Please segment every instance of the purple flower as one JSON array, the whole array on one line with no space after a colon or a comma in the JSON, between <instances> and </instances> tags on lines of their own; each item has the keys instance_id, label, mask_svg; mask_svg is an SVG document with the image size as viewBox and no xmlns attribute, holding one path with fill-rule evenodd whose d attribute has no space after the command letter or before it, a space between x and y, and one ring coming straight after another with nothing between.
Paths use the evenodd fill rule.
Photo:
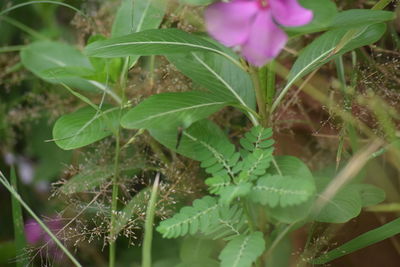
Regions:
<instances>
[{"instance_id":1,"label":"purple flower","mask_svg":"<svg viewBox=\"0 0 400 267\"><path fill-rule=\"evenodd\" d=\"M62 259L63 253L59 249L51 238L41 227L34 219L28 219L25 223L24 230L27 242L31 245L35 245L39 244L48 243L49 248L49 252L51 252L52 256L58 259ZM46 222L47 227L55 234L62 229L63 225L61 218L52 218Z\"/></svg>"},{"instance_id":2,"label":"purple flower","mask_svg":"<svg viewBox=\"0 0 400 267\"><path fill-rule=\"evenodd\" d=\"M288 38L285 32L279 28L277 24L289 27L306 25L313 19L313 12L300 6L297 0L233 0L228 3L219 2L211 5L205 10L205 18L207 29L212 36L223 44L230 47L236 46L240 46L243 56L252 64L256 66L262 66L272 59L276 57L283 48L286 43Z\"/></svg>"}]
</instances>

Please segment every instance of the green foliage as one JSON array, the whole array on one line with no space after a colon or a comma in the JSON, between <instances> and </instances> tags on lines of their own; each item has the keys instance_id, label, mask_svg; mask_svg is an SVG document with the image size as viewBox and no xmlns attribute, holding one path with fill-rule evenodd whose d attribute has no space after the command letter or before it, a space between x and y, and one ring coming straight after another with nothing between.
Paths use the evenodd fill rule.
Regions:
<instances>
[{"instance_id":1,"label":"green foliage","mask_svg":"<svg viewBox=\"0 0 400 267\"><path fill-rule=\"evenodd\" d=\"M385 193L380 189L372 185L366 184L349 184L340 189L338 193L333 198L329 200L323 208L316 214L314 219L321 222L338 223L342 223L346 222L360 214L362 207L366 207L371 205L375 205L381 202L385 199ZM331 180L320 176L317 180L317 187L319 192L323 192L323 191Z\"/></svg>"},{"instance_id":2,"label":"green foliage","mask_svg":"<svg viewBox=\"0 0 400 267\"><path fill-rule=\"evenodd\" d=\"M183 53L199 51L204 51L221 52L217 46L201 37L181 31L177 29L157 29L155 30L148 30L119 37L112 38L104 41L100 41L89 44L86 48L85 51L87 55L97 57L123 57L137 55L164 55L178 53Z\"/></svg>"},{"instance_id":3,"label":"green foliage","mask_svg":"<svg viewBox=\"0 0 400 267\"><path fill-rule=\"evenodd\" d=\"M302 203L308 200L314 193L315 189L315 185L311 181L307 180L303 180L287 176L269 175L259 179L251 194L251 197L254 202L258 202L264 205L267 205L273 208L277 206L283 207L297 205Z\"/></svg>"},{"instance_id":4,"label":"green foliage","mask_svg":"<svg viewBox=\"0 0 400 267\"><path fill-rule=\"evenodd\" d=\"M247 235L242 235L235 238L230 241L222 251L219 257L221 261L221 267L251 267L253 262L262 254L265 248L265 243L262 232L254 232Z\"/></svg>"},{"instance_id":5,"label":"green foliage","mask_svg":"<svg viewBox=\"0 0 400 267\"><path fill-rule=\"evenodd\" d=\"M72 87L84 90L97 91L96 87L89 81L81 77L82 73L88 76L93 73L94 69L89 60L80 52L73 47L63 43L48 41L41 41L32 43L21 50L21 61L25 68L32 72L37 76L49 82L61 84L63 83Z\"/></svg>"},{"instance_id":6,"label":"green foliage","mask_svg":"<svg viewBox=\"0 0 400 267\"><path fill-rule=\"evenodd\" d=\"M70 114L64 115L57 120L53 129L53 137L57 145L63 149L68 150L85 146L100 140L114 133L119 124L119 120L120 108L113 108L99 112L90 107L86 107Z\"/></svg>"},{"instance_id":7,"label":"green foliage","mask_svg":"<svg viewBox=\"0 0 400 267\"><path fill-rule=\"evenodd\" d=\"M194 122L205 118L224 107L227 103L218 99L208 92L196 91L191 92L173 93L165 93L152 96L130 110L121 118L121 125L126 128L133 129L137 129L144 128L148 129L167 128L188 127Z\"/></svg>"},{"instance_id":8,"label":"green foliage","mask_svg":"<svg viewBox=\"0 0 400 267\"><path fill-rule=\"evenodd\" d=\"M162 221L156 230L163 234L163 237L168 238L173 238L186 235L189 233L192 235L200 231L203 232L207 231L207 230L218 222L218 212L221 207L217 202L216 199L209 196L206 196L200 199L195 200L192 207L185 207L180 210L180 212L175 215L171 218L167 220Z\"/></svg>"},{"instance_id":9,"label":"green foliage","mask_svg":"<svg viewBox=\"0 0 400 267\"><path fill-rule=\"evenodd\" d=\"M391 237L396 235L400 233L400 217L384 225L367 232L338 247L324 254L316 259L312 260L312 264L324 264L329 262L335 259L354 252L358 250L374 244Z\"/></svg>"}]
</instances>

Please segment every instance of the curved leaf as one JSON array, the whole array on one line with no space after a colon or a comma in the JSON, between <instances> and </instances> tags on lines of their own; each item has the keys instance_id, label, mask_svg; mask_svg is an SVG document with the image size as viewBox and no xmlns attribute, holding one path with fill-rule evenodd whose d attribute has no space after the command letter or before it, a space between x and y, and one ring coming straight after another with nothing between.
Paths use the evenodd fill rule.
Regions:
<instances>
[{"instance_id":1,"label":"curved leaf","mask_svg":"<svg viewBox=\"0 0 400 267\"><path fill-rule=\"evenodd\" d=\"M129 111L122 117L121 122L122 126L129 129L138 129L142 128L151 129L156 129L160 128L169 129L175 129L178 127L182 127L187 128L194 122L205 118L224 107L227 103L216 98L210 93L199 91L191 91L193 92L171 93L164 93L152 96L147 99Z\"/></svg>"},{"instance_id":2,"label":"curved leaf","mask_svg":"<svg viewBox=\"0 0 400 267\"><path fill-rule=\"evenodd\" d=\"M120 112L119 108L114 108L106 110L102 112L98 112L91 107L86 107L70 114L64 115L57 120L53 128L53 137L56 144L62 149L69 150L85 146L102 139L112 134L119 125L119 116Z\"/></svg>"},{"instance_id":3,"label":"curved leaf","mask_svg":"<svg viewBox=\"0 0 400 267\"><path fill-rule=\"evenodd\" d=\"M95 86L85 79L81 78L82 74L91 75L94 70L89 60L79 51L73 47L64 43L49 41L41 41L39 42L35 42L25 47L21 51L21 61L25 68L26 68L40 78L52 83L63 83L75 88L78 88L84 90L97 90Z\"/></svg>"}]
</instances>

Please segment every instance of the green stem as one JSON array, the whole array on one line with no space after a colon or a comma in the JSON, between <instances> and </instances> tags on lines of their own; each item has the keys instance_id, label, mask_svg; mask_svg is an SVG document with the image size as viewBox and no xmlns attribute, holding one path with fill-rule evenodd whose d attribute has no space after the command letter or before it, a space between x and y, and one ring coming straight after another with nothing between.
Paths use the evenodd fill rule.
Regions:
<instances>
[{"instance_id":1,"label":"green stem","mask_svg":"<svg viewBox=\"0 0 400 267\"><path fill-rule=\"evenodd\" d=\"M256 94L256 98L261 122L260 122L262 126L267 126L268 122L267 123L266 103L266 99L265 92L262 87L260 81L259 72L258 74L258 69L252 66L251 65L249 69L253 84Z\"/></svg>"},{"instance_id":2,"label":"green stem","mask_svg":"<svg viewBox=\"0 0 400 267\"><path fill-rule=\"evenodd\" d=\"M11 194L24 208L40 226L50 237L57 245L73 263L76 266L81 267L81 265L61 242L52 232L42 221L30 208L22 199L21 197L15 189L10 185L5 177L1 171L0 172L0 183L4 185L6 188Z\"/></svg>"},{"instance_id":3,"label":"green stem","mask_svg":"<svg viewBox=\"0 0 400 267\"><path fill-rule=\"evenodd\" d=\"M268 107L268 111L270 109L273 103L273 100L275 96L276 91L275 90L275 66L274 61L271 61L267 66L267 72L266 79L267 84L266 89L266 99Z\"/></svg>"},{"instance_id":4,"label":"green stem","mask_svg":"<svg viewBox=\"0 0 400 267\"><path fill-rule=\"evenodd\" d=\"M13 46L8 46L0 47L0 53L13 52L19 51L25 47L24 45L17 45Z\"/></svg>"},{"instance_id":5,"label":"green stem","mask_svg":"<svg viewBox=\"0 0 400 267\"><path fill-rule=\"evenodd\" d=\"M159 180L160 174L158 173L155 180L151 194L150 201L149 201L146 213L145 227L144 232L144 238L142 254L142 267L151 267L151 253L153 234L153 226L155 213L156 203L159 186Z\"/></svg>"},{"instance_id":6,"label":"green stem","mask_svg":"<svg viewBox=\"0 0 400 267\"><path fill-rule=\"evenodd\" d=\"M120 137L119 130L118 128L116 135L115 133L116 141L114 169L114 175L112 183L113 183L112 196L111 212L110 235L109 258L109 267L115 267L116 251L116 235L115 231L116 221L117 210L118 198L118 190L119 166L120 144Z\"/></svg>"}]
</instances>

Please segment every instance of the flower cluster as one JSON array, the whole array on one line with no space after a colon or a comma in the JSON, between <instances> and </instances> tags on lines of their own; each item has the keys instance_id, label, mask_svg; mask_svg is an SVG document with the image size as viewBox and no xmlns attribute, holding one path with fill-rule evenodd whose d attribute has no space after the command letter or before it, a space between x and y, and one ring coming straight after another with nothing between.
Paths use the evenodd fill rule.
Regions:
<instances>
[{"instance_id":1,"label":"flower cluster","mask_svg":"<svg viewBox=\"0 0 400 267\"><path fill-rule=\"evenodd\" d=\"M230 47L240 47L243 56L252 64L256 66L261 66L277 56L286 43L288 38L286 34L278 25L289 27L301 26L307 24L313 19L313 12L304 8L295 0L232 0L230 3L218 2L211 5L205 10L205 18L207 29L212 36L223 44Z\"/></svg>"}]
</instances>

